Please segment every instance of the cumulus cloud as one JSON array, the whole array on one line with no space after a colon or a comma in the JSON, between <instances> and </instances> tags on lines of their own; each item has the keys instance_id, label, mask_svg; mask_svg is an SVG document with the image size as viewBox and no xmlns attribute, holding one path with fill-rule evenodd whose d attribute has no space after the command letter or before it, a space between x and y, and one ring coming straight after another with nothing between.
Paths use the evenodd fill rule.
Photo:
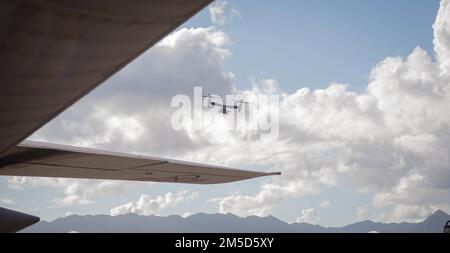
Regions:
<instances>
[{"instance_id":1,"label":"cumulus cloud","mask_svg":"<svg viewBox=\"0 0 450 253\"><path fill-rule=\"evenodd\" d=\"M314 208L309 208L307 209L303 209L301 213L301 216L296 219L296 223L305 223L316 224L320 221L320 217Z\"/></svg>"},{"instance_id":2,"label":"cumulus cloud","mask_svg":"<svg viewBox=\"0 0 450 253\"><path fill-rule=\"evenodd\" d=\"M230 7L228 1L216 1L210 5L208 9L209 11L211 20L213 24L222 26L231 21L234 17L238 17L241 15L239 11L237 9Z\"/></svg>"},{"instance_id":3,"label":"cumulus cloud","mask_svg":"<svg viewBox=\"0 0 450 253\"><path fill-rule=\"evenodd\" d=\"M84 205L94 203L93 197L96 197L108 195L116 195L124 192L129 186L130 182L95 180L79 180L75 179L53 178L22 177L8 177L8 186L12 189L21 190L27 187L48 187L63 191L63 197L52 199L50 206L54 208L71 206L74 205Z\"/></svg>"},{"instance_id":4,"label":"cumulus cloud","mask_svg":"<svg viewBox=\"0 0 450 253\"><path fill-rule=\"evenodd\" d=\"M437 208L449 211L450 181L449 159L450 145L450 116L447 111L450 106L450 78L449 74L450 36L450 1L443 0L433 28L435 57L418 46L406 57L388 57L376 65L371 72L367 88L361 92L352 92L346 84L334 83L323 89L302 88L292 93L283 92L274 79L259 80L250 89L240 90L235 87L232 73L224 71L223 62L230 55L228 35L214 28L181 29L169 36L108 81L35 134L32 138L67 144L95 147L120 151L158 155L243 168L250 166L282 172L282 176L266 179L259 190L253 194L221 196L212 200L222 213L232 212L239 215L268 215L283 201L320 193L323 189L337 187L344 180L355 188L371 192L374 196L370 204L374 217L386 221L415 220L428 214ZM209 128L195 132L187 125L175 132L170 125L170 116L174 109L170 107L170 99L177 94L192 94L194 85L219 95L238 94L253 104L258 95L277 94L281 95L279 117L279 139L266 138L262 131L244 130L237 133L217 131ZM74 186L62 188L66 195L53 204L77 203L89 203L91 194ZM138 203L129 203L117 208L116 213L139 211L150 199L144 195ZM28 184L43 184L31 180Z\"/></svg>"},{"instance_id":5,"label":"cumulus cloud","mask_svg":"<svg viewBox=\"0 0 450 253\"><path fill-rule=\"evenodd\" d=\"M440 8L435 22L433 26L434 34L434 48L438 61L440 69L442 73L448 75L450 71L450 41L449 37L450 31L449 21L450 17L450 2L445 0L440 1Z\"/></svg>"},{"instance_id":6,"label":"cumulus cloud","mask_svg":"<svg viewBox=\"0 0 450 253\"><path fill-rule=\"evenodd\" d=\"M268 183L263 185L261 191L255 195L241 195L237 194L225 197L214 198L210 201L218 203L220 213L233 213L240 216L247 216L252 215L261 216L265 216L269 215L273 208L277 206L281 201L287 198L301 197L312 194L318 190L312 181L307 180L303 178L297 178L293 180L281 180L276 183Z\"/></svg>"},{"instance_id":7,"label":"cumulus cloud","mask_svg":"<svg viewBox=\"0 0 450 253\"><path fill-rule=\"evenodd\" d=\"M121 215L129 213L135 213L143 215L151 215L158 214L161 210L166 208L175 206L180 203L186 201L192 200L198 197L198 192L190 192L186 190L182 190L175 193L169 192L164 195L154 198L150 198L148 195L142 194L137 202L135 203L130 202L112 209L110 211L110 215L113 216Z\"/></svg>"}]
</instances>

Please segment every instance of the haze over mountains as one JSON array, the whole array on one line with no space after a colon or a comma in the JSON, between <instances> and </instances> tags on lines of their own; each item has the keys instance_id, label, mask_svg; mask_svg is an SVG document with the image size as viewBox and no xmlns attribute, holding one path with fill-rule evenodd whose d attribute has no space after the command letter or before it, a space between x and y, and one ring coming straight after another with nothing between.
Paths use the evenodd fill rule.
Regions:
<instances>
[{"instance_id":1,"label":"haze over mountains","mask_svg":"<svg viewBox=\"0 0 450 253\"><path fill-rule=\"evenodd\" d=\"M440 210L438 210L431 215L421 223L387 223L373 222L368 220L341 227L332 227L328 228L317 225L302 223L295 223L289 224L278 219L272 216L264 217L260 217L252 216L243 218L230 214L197 214L184 218L176 215L167 217L151 216L142 216L135 214L129 214L117 216L101 215L90 215L82 216L74 215L57 219L50 222L42 221L22 231L26 233L43 233L50 232L65 233L73 231L86 233L97 232L139 232L151 233L155 232L200 233L204 232L233 233L271 232L288 233L366 233L370 232L391 233L442 233L445 222L450 219L450 215Z\"/></svg>"}]
</instances>

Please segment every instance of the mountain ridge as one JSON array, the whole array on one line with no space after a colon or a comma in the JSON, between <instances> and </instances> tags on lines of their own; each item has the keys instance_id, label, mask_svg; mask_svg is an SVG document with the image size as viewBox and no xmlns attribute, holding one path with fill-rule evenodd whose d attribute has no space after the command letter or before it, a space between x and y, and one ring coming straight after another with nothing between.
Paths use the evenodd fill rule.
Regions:
<instances>
[{"instance_id":1,"label":"mountain ridge","mask_svg":"<svg viewBox=\"0 0 450 253\"><path fill-rule=\"evenodd\" d=\"M151 215L149 216L144 216L132 213L118 216L111 216L103 214L95 215L74 215L58 218L52 221L42 221L22 231L24 233L43 233L50 232L65 233L73 231L88 233L103 232L163 233L210 233L214 232L223 233L248 233L263 232L268 233L272 232L277 233L366 233L370 232L393 233L442 233L445 222L450 219L450 215L438 209L421 223L410 223L406 222L396 223L388 223L376 222L369 220L362 221L340 227L327 227L306 223L287 223L273 216L261 217L256 216L240 217L233 214L212 214L200 213L194 214L185 218L177 215L172 215L164 217Z\"/></svg>"}]
</instances>

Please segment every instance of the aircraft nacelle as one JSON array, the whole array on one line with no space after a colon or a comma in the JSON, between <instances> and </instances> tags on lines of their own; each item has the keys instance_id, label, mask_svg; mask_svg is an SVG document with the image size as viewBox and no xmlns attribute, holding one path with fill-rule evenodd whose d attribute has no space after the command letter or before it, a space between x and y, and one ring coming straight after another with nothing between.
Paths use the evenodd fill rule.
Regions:
<instances>
[{"instance_id":1,"label":"aircraft nacelle","mask_svg":"<svg viewBox=\"0 0 450 253\"><path fill-rule=\"evenodd\" d=\"M227 109L241 110L242 104L242 103L246 103L247 105L247 102L239 101L234 101L241 103L238 105L230 105L222 104L215 102L211 101L209 104L212 106L215 106L222 107L219 113L228 114L230 111ZM211 98L212 97L209 93L208 96L202 96L205 97Z\"/></svg>"}]
</instances>

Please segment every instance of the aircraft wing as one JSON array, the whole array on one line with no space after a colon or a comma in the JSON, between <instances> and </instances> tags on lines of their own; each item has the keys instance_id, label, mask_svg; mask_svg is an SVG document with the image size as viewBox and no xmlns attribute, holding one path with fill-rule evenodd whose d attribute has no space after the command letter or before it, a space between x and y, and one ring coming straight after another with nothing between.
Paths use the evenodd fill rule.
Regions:
<instances>
[{"instance_id":1,"label":"aircraft wing","mask_svg":"<svg viewBox=\"0 0 450 253\"><path fill-rule=\"evenodd\" d=\"M276 175L280 173L268 173L239 170L215 166L145 156L125 154L82 148L32 141L25 141L14 148L7 151L0 159L0 175L19 176L56 177L122 180L183 183L200 184L214 184L231 182L269 175Z\"/></svg>"},{"instance_id":2,"label":"aircraft wing","mask_svg":"<svg viewBox=\"0 0 450 253\"><path fill-rule=\"evenodd\" d=\"M0 157L8 148L13 148L42 126L121 69L212 1L210 0L45 0L0 0Z\"/></svg>"}]
</instances>

